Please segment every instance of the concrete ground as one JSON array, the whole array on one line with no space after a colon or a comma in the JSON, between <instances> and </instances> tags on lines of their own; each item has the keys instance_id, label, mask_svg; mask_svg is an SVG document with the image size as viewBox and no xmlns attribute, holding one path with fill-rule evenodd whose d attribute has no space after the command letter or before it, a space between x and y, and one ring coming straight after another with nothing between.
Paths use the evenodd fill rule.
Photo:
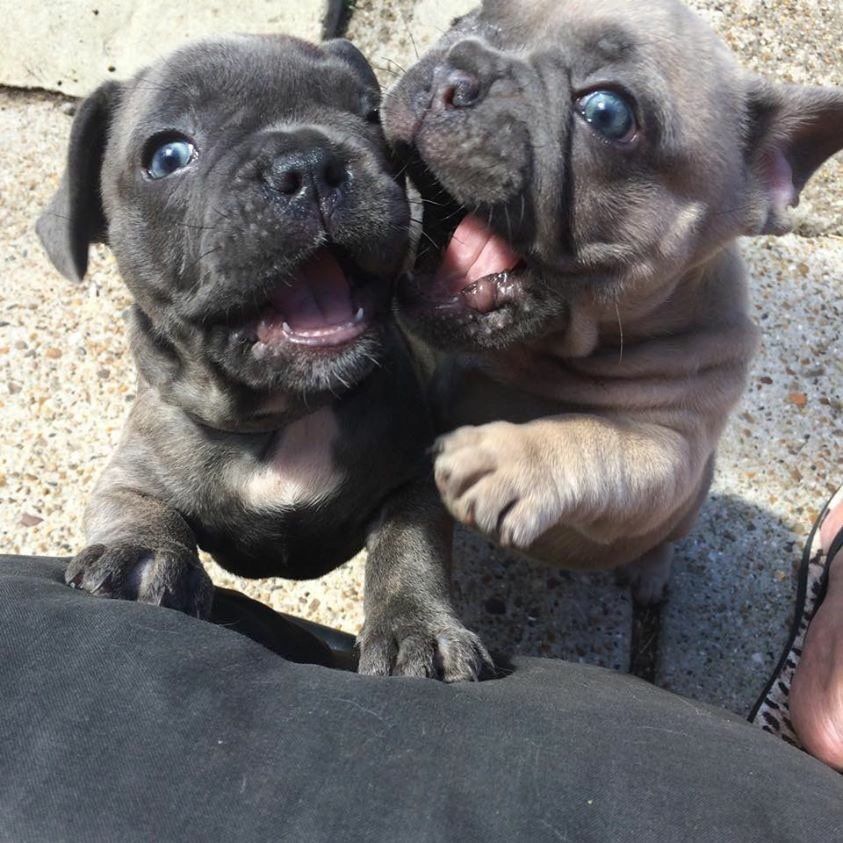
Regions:
<instances>
[{"instance_id":1,"label":"concrete ground","mask_svg":"<svg viewBox=\"0 0 843 843\"><path fill-rule=\"evenodd\" d=\"M744 712L769 673L786 634L801 546L822 503L843 478L843 370L840 334L843 297L843 163L839 156L805 192L796 233L780 239L762 238L743 244L753 280L753 313L764 334L743 404L733 417L722 443L714 489L694 532L681 546L666 608L657 682L690 696ZM3 551L68 555L82 547L81 512L92 484L114 446L135 388L133 368L127 352L123 315L130 302L105 248L95 248L89 276L74 286L51 270L32 231L34 219L58 183L73 103L57 93L5 87L0 88L0 391L0 531ZM462 616L495 648L565 657L625 669L629 644L630 606L627 594L604 575L584 576L538 568L507 556L476 537L460 533L456 543L456 592ZM838 0L742 0L696 0L700 9L753 69L783 81L843 85L843 15ZM386 85L465 3L424 0L358 0L345 24L349 35L367 51ZM361 623L362 556L327 577L307 583L237 581L209 563L216 581L236 586L272 606L355 632Z\"/></svg>"}]
</instances>

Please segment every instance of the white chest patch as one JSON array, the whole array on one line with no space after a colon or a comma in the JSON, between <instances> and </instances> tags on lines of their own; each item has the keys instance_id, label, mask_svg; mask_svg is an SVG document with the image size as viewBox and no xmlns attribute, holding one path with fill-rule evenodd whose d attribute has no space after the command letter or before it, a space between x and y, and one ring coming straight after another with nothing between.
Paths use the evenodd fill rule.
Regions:
<instances>
[{"instance_id":1,"label":"white chest patch","mask_svg":"<svg viewBox=\"0 0 843 843\"><path fill-rule=\"evenodd\" d=\"M326 408L293 423L278 434L274 444L262 460L245 477L241 476L238 483L243 501L250 508L259 509L292 506L306 502L315 502L328 496L339 488L342 478L333 461L333 446L339 433L335 416L331 408Z\"/></svg>"}]
</instances>

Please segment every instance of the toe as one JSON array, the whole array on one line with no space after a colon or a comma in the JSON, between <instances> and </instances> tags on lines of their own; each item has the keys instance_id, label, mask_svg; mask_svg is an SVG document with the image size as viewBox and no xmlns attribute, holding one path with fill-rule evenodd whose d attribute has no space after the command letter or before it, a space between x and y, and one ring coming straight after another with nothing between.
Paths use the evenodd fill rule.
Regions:
<instances>
[{"instance_id":1,"label":"toe","mask_svg":"<svg viewBox=\"0 0 843 843\"><path fill-rule=\"evenodd\" d=\"M482 449L478 448L465 450L442 456L436 460L434 472L437 486L442 495L454 500L462 495L495 468L495 457Z\"/></svg>"},{"instance_id":2,"label":"toe","mask_svg":"<svg viewBox=\"0 0 843 843\"><path fill-rule=\"evenodd\" d=\"M794 675L789 702L791 717L795 730L806 749L817 758L838 769L843 769L843 601L833 597L827 597L811 622L802 655Z\"/></svg>"},{"instance_id":3,"label":"toe","mask_svg":"<svg viewBox=\"0 0 843 843\"><path fill-rule=\"evenodd\" d=\"M360 656L358 666L358 672L365 675L380 676L388 676L391 672L391 668L396 655L397 649L391 636L370 636L364 634L359 640Z\"/></svg>"},{"instance_id":4,"label":"toe","mask_svg":"<svg viewBox=\"0 0 843 843\"><path fill-rule=\"evenodd\" d=\"M427 678L434 676L435 672L434 665L434 645L431 639L422 635L414 635L404 639L401 643L393 672L397 676Z\"/></svg>"},{"instance_id":5,"label":"toe","mask_svg":"<svg viewBox=\"0 0 843 843\"><path fill-rule=\"evenodd\" d=\"M467 681L477 681L485 668L490 671L494 670L493 660L477 635L464 628L457 631L442 633L437 638L437 656L440 663L440 674L443 680L448 683Z\"/></svg>"}]
</instances>

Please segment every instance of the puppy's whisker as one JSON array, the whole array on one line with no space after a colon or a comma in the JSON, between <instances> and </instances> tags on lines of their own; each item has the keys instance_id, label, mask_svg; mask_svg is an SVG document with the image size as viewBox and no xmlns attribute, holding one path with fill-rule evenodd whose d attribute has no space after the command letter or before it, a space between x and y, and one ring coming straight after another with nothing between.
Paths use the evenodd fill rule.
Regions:
<instances>
[{"instance_id":1,"label":"puppy's whisker","mask_svg":"<svg viewBox=\"0 0 843 843\"><path fill-rule=\"evenodd\" d=\"M368 352L364 352L363 356L367 359L377 368L383 368L383 363L370 353Z\"/></svg>"},{"instance_id":2,"label":"puppy's whisker","mask_svg":"<svg viewBox=\"0 0 843 843\"><path fill-rule=\"evenodd\" d=\"M378 70L382 72L388 73L396 77L400 77L402 74L398 71L392 69L382 65L378 65L373 63L373 67Z\"/></svg>"},{"instance_id":3,"label":"puppy's whisker","mask_svg":"<svg viewBox=\"0 0 843 843\"><path fill-rule=\"evenodd\" d=\"M415 53L416 61L420 58L418 47L405 15L403 9L399 9L399 13L401 17L405 27L408 36L410 40Z\"/></svg>"},{"instance_id":4,"label":"puppy's whisker","mask_svg":"<svg viewBox=\"0 0 843 843\"><path fill-rule=\"evenodd\" d=\"M178 222L178 221L174 223L179 227L193 230L208 231L217 231L219 226L206 226L184 222Z\"/></svg>"},{"instance_id":5,"label":"puppy's whisker","mask_svg":"<svg viewBox=\"0 0 843 843\"><path fill-rule=\"evenodd\" d=\"M424 205L428 204L433 205L439 207L448 207L445 203L436 202L432 200L423 198L418 200L414 199L407 199L408 203L412 205Z\"/></svg>"},{"instance_id":6,"label":"puppy's whisker","mask_svg":"<svg viewBox=\"0 0 843 843\"><path fill-rule=\"evenodd\" d=\"M397 180L404 176L408 168L409 164L404 164L399 170L395 172L394 177Z\"/></svg>"},{"instance_id":7,"label":"puppy's whisker","mask_svg":"<svg viewBox=\"0 0 843 843\"><path fill-rule=\"evenodd\" d=\"M378 60L384 60L398 68L401 73L406 73L406 69L399 63L390 57L380 56Z\"/></svg>"},{"instance_id":8,"label":"puppy's whisker","mask_svg":"<svg viewBox=\"0 0 843 843\"><path fill-rule=\"evenodd\" d=\"M220 250L222 246L218 245L200 254L196 260L191 262L183 268L183 272L186 272L194 268L205 258L211 254Z\"/></svg>"},{"instance_id":9,"label":"puppy's whisker","mask_svg":"<svg viewBox=\"0 0 843 843\"><path fill-rule=\"evenodd\" d=\"M434 248L438 251L440 248L439 244L426 232L422 228L421 235L424 237L431 243Z\"/></svg>"},{"instance_id":10,"label":"puppy's whisker","mask_svg":"<svg viewBox=\"0 0 843 843\"><path fill-rule=\"evenodd\" d=\"M618 364L622 364L623 360L624 342L624 337L623 328L619 305L616 300L615 305L616 314L618 323L620 344Z\"/></svg>"},{"instance_id":11,"label":"puppy's whisker","mask_svg":"<svg viewBox=\"0 0 843 843\"><path fill-rule=\"evenodd\" d=\"M508 242L512 243L512 231L508 205L504 205L504 210L506 219L508 236Z\"/></svg>"},{"instance_id":12,"label":"puppy's whisker","mask_svg":"<svg viewBox=\"0 0 843 843\"><path fill-rule=\"evenodd\" d=\"M231 222L230 217L223 213L220 209L213 205L209 206L212 211L220 216L227 221Z\"/></svg>"},{"instance_id":13,"label":"puppy's whisker","mask_svg":"<svg viewBox=\"0 0 843 843\"><path fill-rule=\"evenodd\" d=\"M442 222L447 222L456 217L465 214L465 208L458 208L457 210L446 216L442 220Z\"/></svg>"},{"instance_id":14,"label":"puppy's whisker","mask_svg":"<svg viewBox=\"0 0 843 843\"><path fill-rule=\"evenodd\" d=\"M43 216L48 216L68 222L72 222L72 217L65 215L52 211L47 210L42 213Z\"/></svg>"}]
</instances>

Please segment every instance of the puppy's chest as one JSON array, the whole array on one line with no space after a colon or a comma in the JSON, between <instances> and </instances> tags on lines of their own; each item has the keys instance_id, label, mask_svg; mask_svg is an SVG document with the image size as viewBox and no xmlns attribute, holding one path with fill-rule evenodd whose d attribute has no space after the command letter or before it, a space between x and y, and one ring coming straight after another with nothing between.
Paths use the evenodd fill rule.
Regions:
<instances>
[{"instance_id":1,"label":"puppy's chest","mask_svg":"<svg viewBox=\"0 0 843 843\"><path fill-rule=\"evenodd\" d=\"M329 498L339 491L345 478L344 472L336 465L334 455L340 432L335 414L329 407L291 424L274 436L260 457L242 461L231 467L229 480L235 492L247 509L260 510L292 509L316 504Z\"/></svg>"}]
</instances>

